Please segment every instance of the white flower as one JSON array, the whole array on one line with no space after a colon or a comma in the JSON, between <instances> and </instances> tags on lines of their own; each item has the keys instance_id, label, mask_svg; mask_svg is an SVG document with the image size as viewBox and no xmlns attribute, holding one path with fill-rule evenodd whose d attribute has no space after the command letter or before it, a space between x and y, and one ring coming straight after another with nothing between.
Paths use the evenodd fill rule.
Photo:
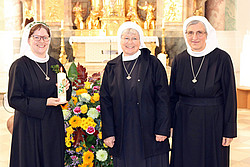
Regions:
<instances>
[{"instance_id":1,"label":"white flower","mask_svg":"<svg viewBox=\"0 0 250 167\"><path fill-rule=\"evenodd\" d=\"M99 114L99 112L94 108L90 108L87 113L87 117L88 116L94 119L98 118Z\"/></svg>"},{"instance_id":2,"label":"white flower","mask_svg":"<svg viewBox=\"0 0 250 167\"><path fill-rule=\"evenodd\" d=\"M69 119L71 115L71 111L66 109L64 109L63 111L62 109L64 120L68 120Z\"/></svg>"},{"instance_id":3,"label":"white flower","mask_svg":"<svg viewBox=\"0 0 250 167\"><path fill-rule=\"evenodd\" d=\"M86 102L87 103L91 100L91 96L87 93L83 93L78 97L80 97L80 101Z\"/></svg>"},{"instance_id":4,"label":"white flower","mask_svg":"<svg viewBox=\"0 0 250 167\"><path fill-rule=\"evenodd\" d=\"M107 151L106 151L102 149L101 149L96 152L96 156L97 160L98 160L103 162L107 160L108 156L108 155Z\"/></svg>"}]
</instances>

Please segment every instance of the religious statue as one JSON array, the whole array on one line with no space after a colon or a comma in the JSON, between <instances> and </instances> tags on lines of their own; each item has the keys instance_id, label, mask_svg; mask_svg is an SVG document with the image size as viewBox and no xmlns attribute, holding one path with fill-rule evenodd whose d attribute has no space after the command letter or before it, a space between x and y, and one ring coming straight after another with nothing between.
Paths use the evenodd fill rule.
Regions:
<instances>
[{"instance_id":1,"label":"religious statue","mask_svg":"<svg viewBox=\"0 0 250 167\"><path fill-rule=\"evenodd\" d=\"M204 10L205 2L208 0L194 0L194 7L193 5L194 10L193 14L197 16L204 16Z\"/></svg>"},{"instance_id":2,"label":"religious statue","mask_svg":"<svg viewBox=\"0 0 250 167\"><path fill-rule=\"evenodd\" d=\"M25 25L30 22L34 21L34 10L32 4L32 0L22 0L23 4L23 8L24 16L23 15L24 21L24 25Z\"/></svg>"},{"instance_id":3,"label":"religious statue","mask_svg":"<svg viewBox=\"0 0 250 167\"><path fill-rule=\"evenodd\" d=\"M88 29L99 29L100 27L100 23L99 18L101 15L101 13L97 11L92 10L89 15L86 21L86 25Z\"/></svg>"},{"instance_id":4,"label":"religious statue","mask_svg":"<svg viewBox=\"0 0 250 167\"><path fill-rule=\"evenodd\" d=\"M176 6L175 2L172 1L174 0L170 0L170 5L166 15L166 20L170 22L171 22L176 20L177 11L175 10L177 9Z\"/></svg>"},{"instance_id":5,"label":"religious statue","mask_svg":"<svg viewBox=\"0 0 250 167\"><path fill-rule=\"evenodd\" d=\"M150 4L146 1L145 2L145 6L142 6L138 5L139 9L141 9L145 11L146 11L147 15L146 16L146 20L144 24L144 29L154 29L155 27L155 19L156 21L154 14L155 8Z\"/></svg>"},{"instance_id":6,"label":"religious statue","mask_svg":"<svg viewBox=\"0 0 250 167\"><path fill-rule=\"evenodd\" d=\"M203 16L204 15L203 11L203 7L200 8L195 10L193 14L196 16Z\"/></svg>"},{"instance_id":7,"label":"religious statue","mask_svg":"<svg viewBox=\"0 0 250 167\"><path fill-rule=\"evenodd\" d=\"M128 10L128 12L126 16L127 20L133 22L137 23L139 26L141 24L141 20L139 18L137 14L136 9L135 7L130 6Z\"/></svg>"},{"instance_id":8,"label":"religious statue","mask_svg":"<svg viewBox=\"0 0 250 167\"><path fill-rule=\"evenodd\" d=\"M83 11L80 4L79 3L78 1L74 7L73 6L73 11L75 14L74 24L76 25L77 29L84 28L80 26L82 24L83 26L83 18L81 14L82 10Z\"/></svg>"}]
</instances>

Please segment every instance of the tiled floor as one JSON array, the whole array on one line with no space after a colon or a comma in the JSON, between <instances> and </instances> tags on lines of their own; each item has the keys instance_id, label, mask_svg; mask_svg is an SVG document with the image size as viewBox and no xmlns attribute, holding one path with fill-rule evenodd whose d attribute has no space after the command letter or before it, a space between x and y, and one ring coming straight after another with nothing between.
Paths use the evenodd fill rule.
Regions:
<instances>
[{"instance_id":1,"label":"tiled floor","mask_svg":"<svg viewBox=\"0 0 250 167\"><path fill-rule=\"evenodd\" d=\"M229 167L250 167L250 110L242 109L238 109L238 138L234 139L234 140L231 147L231 166ZM11 140L11 134L8 132L6 124L7 119L13 114L7 112L3 107L2 102L2 100L0 100L0 167L8 167L10 150Z\"/></svg>"}]
</instances>

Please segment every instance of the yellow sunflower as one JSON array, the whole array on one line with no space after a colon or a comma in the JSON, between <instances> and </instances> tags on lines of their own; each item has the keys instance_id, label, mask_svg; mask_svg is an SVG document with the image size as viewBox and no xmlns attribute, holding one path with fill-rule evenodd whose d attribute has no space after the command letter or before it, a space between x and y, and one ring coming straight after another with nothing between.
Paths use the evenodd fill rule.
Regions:
<instances>
[{"instance_id":1,"label":"yellow sunflower","mask_svg":"<svg viewBox=\"0 0 250 167\"><path fill-rule=\"evenodd\" d=\"M76 116L71 117L71 120L70 118L69 123L72 127L73 128L80 127L82 122L81 118L80 117L75 115Z\"/></svg>"},{"instance_id":2,"label":"yellow sunflower","mask_svg":"<svg viewBox=\"0 0 250 167\"><path fill-rule=\"evenodd\" d=\"M94 154L92 152L88 151L86 152L84 152L83 157L83 163L86 164L90 164L94 159Z\"/></svg>"}]
</instances>

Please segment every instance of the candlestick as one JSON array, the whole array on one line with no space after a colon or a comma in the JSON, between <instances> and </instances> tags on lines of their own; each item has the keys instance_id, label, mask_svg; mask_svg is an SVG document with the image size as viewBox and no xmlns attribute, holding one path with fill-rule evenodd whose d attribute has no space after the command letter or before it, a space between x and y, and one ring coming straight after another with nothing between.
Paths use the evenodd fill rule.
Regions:
<instances>
[{"instance_id":1,"label":"candlestick","mask_svg":"<svg viewBox=\"0 0 250 167\"><path fill-rule=\"evenodd\" d=\"M62 28L60 29L61 33L61 52L59 56L59 60L62 64L66 64L67 60L67 56L65 50L64 34L64 28Z\"/></svg>"},{"instance_id":2,"label":"candlestick","mask_svg":"<svg viewBox=\"0 0 250 167\"><path fill-rule=\"evenodd\" d=\"M64 20L61 20L61 28L65 27L64 26Z\"/></svg>"},{"instance_id":3,"label":"candlestick","mask_svg":"<svg viewBox=\"0 0 250 167\"><path fill-rule=\"evenodd\" d=\"M57 82L58 94L58 98L59 98L61 102L65 102L67 101L66 98L66 75L63 71L62 73L62 66L60 69L61 70L58 74L57 72Z\"/></svg>"}]
</instances>

